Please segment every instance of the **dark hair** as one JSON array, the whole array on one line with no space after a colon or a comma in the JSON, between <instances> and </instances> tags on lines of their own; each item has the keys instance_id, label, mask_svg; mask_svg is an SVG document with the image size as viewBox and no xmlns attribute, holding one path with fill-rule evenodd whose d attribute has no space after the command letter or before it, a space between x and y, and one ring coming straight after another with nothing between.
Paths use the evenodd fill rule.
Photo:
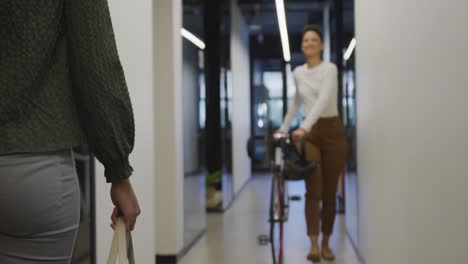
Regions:
<instances>
[{"instance_id":1,"label":"dark hair","mask_svg":"<svg viewBox=\"0 0 468 264\"><path fill-rule=\"evenodd\" d=\"M306 25L304 28L302 36L303 39L306 33L311 31L317 33L319 36L321 41L323 42L323 37L322 32L319 26L315 25Z\"/></svg>"}]
</instances>

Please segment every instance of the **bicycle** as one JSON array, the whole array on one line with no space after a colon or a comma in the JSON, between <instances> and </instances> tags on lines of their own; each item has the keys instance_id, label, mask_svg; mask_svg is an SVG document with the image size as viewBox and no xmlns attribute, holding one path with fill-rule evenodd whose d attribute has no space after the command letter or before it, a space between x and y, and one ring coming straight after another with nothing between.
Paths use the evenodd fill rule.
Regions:
<instances>
[{"instance_id":1,"label":"bicycle","mask_svg":"<svg viewBox=\"0 0 468 264\"><path fill-rule=\"evenodd\" d=\"M267 158L270 159L272 176L270 196L269 216L270 230L269 238L264 235L259 237L260 244L270 243L273 260L273 264L284 264L284 249L283 245L284 231L284 223L288 222L289 214L289 204L290 200L299 200L301 197L294 196L290 197L288 192L287 181L302 180L312 175L313 171L319 165L317 161L306 161L303 150L300 154L290 136L291 135L275 133L273 137L267 136L255 136L249 139L248 146L248 153L251 158L253 157L253 141L260 139L264 139L267 146Z\"/></svg>"}]
</instances>

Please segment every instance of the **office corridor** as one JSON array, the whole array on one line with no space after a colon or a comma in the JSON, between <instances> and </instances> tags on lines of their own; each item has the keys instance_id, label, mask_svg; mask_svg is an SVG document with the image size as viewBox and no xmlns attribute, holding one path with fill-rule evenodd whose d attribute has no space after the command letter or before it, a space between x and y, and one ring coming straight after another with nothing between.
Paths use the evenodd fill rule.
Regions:
<instances>
[{"instance_id":1,"label":"office corridor","mask_svg":"<svg viewBox=\"0 0 468 264\"><path fill-rule=\"evenodd\" d=\"M269 244L263 246L258 244L257 235L268 233L268 225L267 221L270 178L266 176L255 176L225 214L209 214L207 219L208 229L206 234L189 252L180 262L183 264L272 264L271 253ZM295 264L310 263L305 258L309 248L309 242L305 232L305 220L303 214L304 200L302 197L301 201L291 202L290 218L285 227L285 264ZM336 231L331 243L337 254L336 264L359 264L351 244L346 235L344 217L338 216L336 226ZM290 183L290 194L303 196L305 190L303 182Z\"/></svg>"}]
</instances>

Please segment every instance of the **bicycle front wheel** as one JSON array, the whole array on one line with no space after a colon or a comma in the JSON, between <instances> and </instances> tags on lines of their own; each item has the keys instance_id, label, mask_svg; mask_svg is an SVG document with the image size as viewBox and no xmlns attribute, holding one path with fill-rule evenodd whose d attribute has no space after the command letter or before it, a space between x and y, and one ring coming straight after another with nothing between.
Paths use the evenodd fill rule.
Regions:
<instances>
[{"instance_id":1,"label":"bicycle front wheel","mask_svg":"<svg viewBox=\"0 0 468 264\"><path fill-rule=\"evenodd\" d=\"M274 173L272 180L270 202L270 236L271 248L273 260L273 264L283 264L283 237L284 233L285 211L285 201L284 184L280 177L279 173Z\"/></svg>"}]
</instances>

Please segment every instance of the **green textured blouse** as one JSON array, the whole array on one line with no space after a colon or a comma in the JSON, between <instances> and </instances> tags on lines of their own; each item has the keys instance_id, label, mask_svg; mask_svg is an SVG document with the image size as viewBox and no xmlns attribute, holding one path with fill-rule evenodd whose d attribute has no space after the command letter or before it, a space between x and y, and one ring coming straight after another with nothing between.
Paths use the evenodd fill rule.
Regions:
<instances>
[{"instance_id":1,"label":"green textured blouse","mask_svg":"<svg viewBox=\"0 0 468 264\"><path fill-rule=\"evenodd\" d=\"M134 116L122 67L118 54L107 0L0 0L0 154L45 152L69 148L85 143L89 144L98 160L105 166L105 176L108 182L113 182L128 178L132 172L128 157L134 147Z\"/></svg>"}]
</instances>

